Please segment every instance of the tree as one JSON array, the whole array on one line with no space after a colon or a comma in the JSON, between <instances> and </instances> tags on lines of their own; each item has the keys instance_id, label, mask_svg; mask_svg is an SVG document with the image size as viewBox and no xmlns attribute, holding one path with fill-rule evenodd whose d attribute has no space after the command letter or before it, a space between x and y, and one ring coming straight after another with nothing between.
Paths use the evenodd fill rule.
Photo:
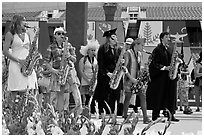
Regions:
<instances>
[{"instance_id":1,"label":"tree","mask_svg":"<svg viewBox=\"0 0 204 137\"><path fill-rule=\"evenodd\" d=\"M153 41L151 39L152 35L151 37L152 33L152 32L150 24L147 22L146 21L145 26L143 31L144 35L144 38L146 38L146 43L147 45Z\"/></svg>"}]
</instances>

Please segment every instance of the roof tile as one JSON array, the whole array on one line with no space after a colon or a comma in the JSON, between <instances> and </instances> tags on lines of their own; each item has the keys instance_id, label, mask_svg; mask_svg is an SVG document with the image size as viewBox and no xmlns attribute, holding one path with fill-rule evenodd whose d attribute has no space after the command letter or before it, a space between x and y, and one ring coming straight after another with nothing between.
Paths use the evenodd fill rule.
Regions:
<instances>
[{"instance_id":1,"label":"roof tile","mask_svg":"<svg viewBox=\"0 0 204 137\"><path fill-rule=\"evenodd\" d=\"M148 5L150 6L144 5L140 6L141 9L146 9L146 18L140 18L137 20L202 20L202 4L200 5L193 5L188 4L184 5L177 5L179 6L173 5L163 5L165 6L159 5ZM105 17L103 7L92 7L88 9L88 20L105 20ZM34 12L25 12L19 13L26 17L27 20L37 20L37 16L39 15L41 11L38 11ZM125 20L121 18L121 14L122 10L124 7L120 6L118 6L116 11L115 14L114 20ZM16 14L14 13L3 13L2 16L2 20L5 21L9 20ZM61 21L61 20L65 19L65 10L64 12L60 17L59 19L52 19L56 21L57 20Z\"/></svg>"}]
</instances>

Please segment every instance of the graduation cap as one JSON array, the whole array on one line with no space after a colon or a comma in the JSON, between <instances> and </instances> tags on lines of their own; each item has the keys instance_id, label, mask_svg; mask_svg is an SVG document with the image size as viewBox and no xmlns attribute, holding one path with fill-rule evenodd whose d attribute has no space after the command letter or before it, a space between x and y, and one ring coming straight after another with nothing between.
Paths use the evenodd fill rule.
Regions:
<instances>
[{"instance_id":1,"label":"graduation cap","mask_svg":"<svg viewBox=\"0 0 204 137\"><path fill-rule=\"evenodd\" d=\"M116 35L116 32L117 28L113 29L112 29L104 32L103 37L110 37L112 35Z\"/></svg>"}]
</instances>

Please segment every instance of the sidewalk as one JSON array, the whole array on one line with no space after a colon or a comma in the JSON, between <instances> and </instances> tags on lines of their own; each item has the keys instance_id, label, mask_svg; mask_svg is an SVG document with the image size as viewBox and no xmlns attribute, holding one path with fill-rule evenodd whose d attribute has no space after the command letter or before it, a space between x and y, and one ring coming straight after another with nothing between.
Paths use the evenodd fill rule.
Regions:
<instances>
[{"instance_id":1,"label":"sidewalk","mask_svg":"<svg viewBox=\"0 0 204 137\"><path fill-rule=\"evenodd\" d=\"M196 108L197 107L191 107L193 111L193 114L189 115L183 114L183 112L178 110L176 112L175 117L181 121L177 122L172 122L165 135L197 135L197 134L201 135L202 133L202 108L200 112L195 112ZM166 124L167 123L157 123L157 124L152 126L146 133L148 135L158 135L157 131L163 131ZM143 124L142 112L143 111L139 110L140 115L139 116L139 121L137 125L134 133L140 133L143 128L147 126L147 124ZM109 125L107 125L104 130L103 135L107 135L109 131ZM130 127L130 124L125 124L122 129L120 133L120 135L122 135L124 134L124 130L122 130L126 127ZM85 135L86 133L86 127L83 127L81 130L82 135ZM120 116L118 116L117 120L120 124L123 120L124 119ZM148 115L151 119L151 110L148 110ZM168 118L163 117L163 116L161 113L160 116L166 120ZM128 112L131 113L129 112L133 111L131 107ZM161 112L162 114L162 111Z\"/></svg>"}]
</instances>

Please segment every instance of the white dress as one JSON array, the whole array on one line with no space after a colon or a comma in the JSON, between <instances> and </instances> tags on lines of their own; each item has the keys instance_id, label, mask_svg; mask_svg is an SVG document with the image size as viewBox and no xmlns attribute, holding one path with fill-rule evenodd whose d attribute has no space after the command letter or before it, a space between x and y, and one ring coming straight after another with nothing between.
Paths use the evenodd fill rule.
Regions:
<instances>
[{"instance_id":1,"label":"white dress","mask_svg":"<svg viewBox=\"0 0 204 137\"><path fill-rule=\"evenodd\" d=\"M7 90L10 91L16 91L28 89L36 89L37 87L37 79L36 74L34 70L33 71L31 75L27 77L23 76L20 70L21 68L21 67L18 63L11 60L9 65L8 82L8 86ZM25 32L25 36L24 43L17 34L14 34L13 42L11 46L12 51L11 54L15 57L19 59L26 59L27 56L29 52L29 44L30 44L28 35Z\"/></svg>"},{"instance_id":2,"label":"white dress","mask_svg":"<svg viewBox=\"0 0 204 137\"><path fill-rule=\"evenodd\" d=\"M94 69L95 69L97 65L97 60L94 56L94 60L93 64L90 63L88 59L87 57L87 59L84 63L84 70L83 70L85 74L88 78L88 80L91 80L93 76L92 64ZM88 85L87 81L82 77L81 78L81 85ZM83 59L84 61L84 56Z\"/></svg>"}]
</instances>

